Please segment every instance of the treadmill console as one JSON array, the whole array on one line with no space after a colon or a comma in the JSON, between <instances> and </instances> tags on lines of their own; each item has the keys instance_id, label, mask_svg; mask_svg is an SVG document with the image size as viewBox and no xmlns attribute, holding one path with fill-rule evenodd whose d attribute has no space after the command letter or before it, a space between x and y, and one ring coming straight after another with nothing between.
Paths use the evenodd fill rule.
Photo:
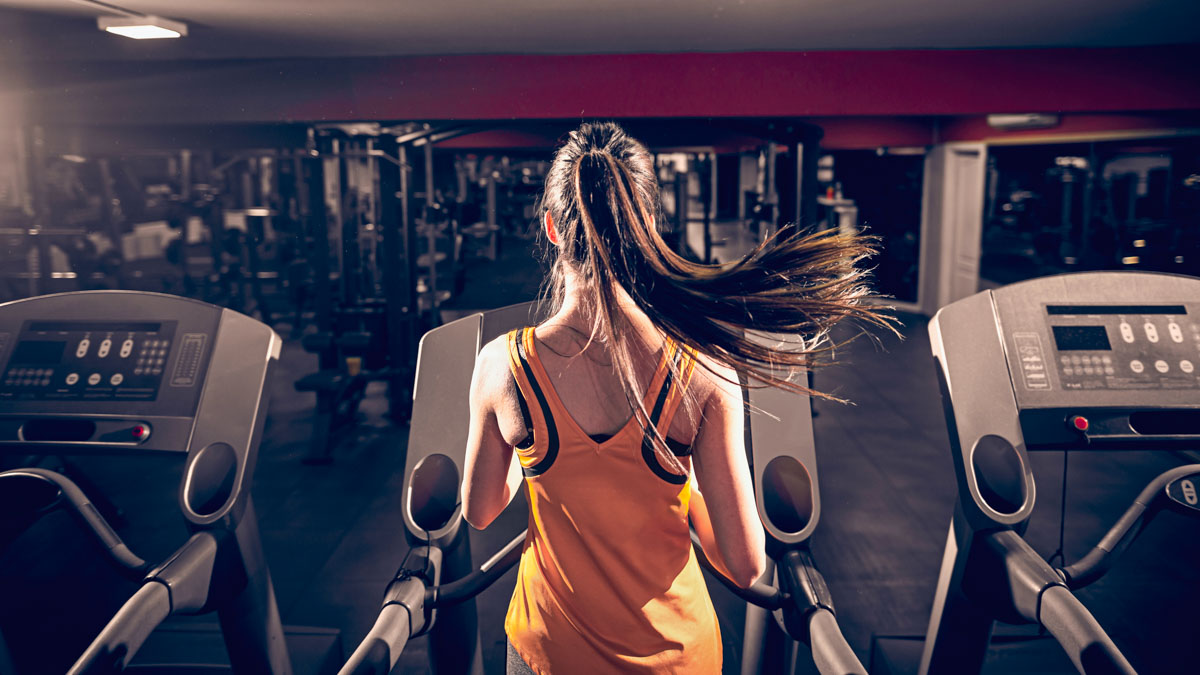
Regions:
<instances>
[{"instance_id":1,"label":"treadmill console","mask_svg":"<svg viewBox=\"0 0 1200 675\"><path fill-rule=\"evenodd\" d=\"M1105 389L1122 390L1166 389L1200 389L1200 306L1182 303L1144 305L1055 304L1045 305L1046 323L1051 340L1049 365L1056 371L1063 390ZM1037 335L1012 335L1020 358L1023 385L1029 389L1048 388L1051 382L1047 375L1038 376Z\"/></svg>"},{"instance_id":2,"label":"treadmill console","mask_svg":"<svg viewBox=\"0 0 1200 675\"><path fill-rule=\"evenodd\" d=\"M979 294L944 308L934 323L944 353L938 355L957 416L1008 415L1011 408L1019 420L1020 436L1029 449L1100 447L1148 447L1146 440L1193 442L1200 434L1200 279L1171 275L1122 272L1093 272L1034 279ZM998 435L1014 442L1019 437L1007 431Z\"/></svg>"},{"instance_id":3,"label":"treadmill console","mask_svg":"<svg viewBox=\"0 0 1200 675\"><path fill-rule=\"evenodd\" d=\"M79 453L160 451L185 453L196 441L200 422L231 429L238 418L256 426L253 412L260 403L264 369L278 357L279 339L268 327L229 310L177 296L124 291L94 291L41 296L0 305L0 451ZM248 398L240 404L246 410L230 410L243 390ZM208 389L220 390L220 395L204 396ZM223 367L210 371L210 363L221 363Z\"/></svg>"},{"instance_id":4,"label":"treadmill console","mask_svg":"<svg viewBox=\"0 0 1200 675\"><path fill-rule=\"evenodd\" d=\"M22 328L5 369L0 387L0 400L155 400L162 382L165 365L175 338L176 321L140 322L28 321ZM191 358L179 361L169 380L179 386L193 385L197 379L201 350L209 337L206 333L188 335L185 343L191 345Z\"/></svg>"}]
</instances>

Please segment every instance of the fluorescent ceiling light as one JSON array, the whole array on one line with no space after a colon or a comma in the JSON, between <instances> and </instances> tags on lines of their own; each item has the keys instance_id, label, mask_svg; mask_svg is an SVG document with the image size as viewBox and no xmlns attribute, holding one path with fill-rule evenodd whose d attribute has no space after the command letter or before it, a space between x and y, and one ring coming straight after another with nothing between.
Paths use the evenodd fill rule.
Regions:
<instances>
[{"instance_id":1,"label":"fluorescent ceiling light","mask_svg":"<svg viewBox=\"0 0 1200 675\"><path fill-rule=\"evenodd\" d=\"M129 17L98 17L97 22L99 28L108 32L135 39L149 39L176 38L187 35L187 27L185 23L170 20L155 16L131 16Z\"/></svg>"}]
</instances>

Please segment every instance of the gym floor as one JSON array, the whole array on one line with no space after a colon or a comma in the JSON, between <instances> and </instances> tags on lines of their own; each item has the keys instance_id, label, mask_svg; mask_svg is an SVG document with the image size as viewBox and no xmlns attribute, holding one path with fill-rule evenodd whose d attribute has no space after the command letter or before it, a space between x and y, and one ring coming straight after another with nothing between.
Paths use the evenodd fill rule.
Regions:
<instances>
[{"instance_id":1,"label":"gym floor","mask_svg":"<svg viewBox=\"0 0 1200 675\"><path fill-rule=\"evenodd\" d=\"M956 492L924 317L901 314L903 339L880 333L877 341L862 338L837 351L838 364L816 374L817 388L852 400L852 406L818 401L815 420L822 516L812 544L815 557L828 581L847 640L875 673L890 667L872 646L878 637L896 636L915 646L925 630ZM288 341L278 369L253 494L284 624L338 628L347 654L373 624L385 586L406 552L400 508L407 429L386 424L383 391L371 388L358 425L348 432L329 466L302 465L311 426L312 395L294 392L292 381L316 368L315 357ZM68 518L47 517L0 559L0 625L23 673L61 673L133 588L110 573ZM1106 577L1079 594L1141 673L1192 673L1200 659L1200 642L1193 638L1200 597L1200 523L1168 512L1160 516ZM1068 561L1077 560L1101 537L1147 481L1165 469L1190 460L1172 453L1105 452L1070 455L1063 549ZM150 560L166 556L187 537L175 505L179 466L177 459L116 458L78 460L79 467L123 511L125 523L118 530L134 551ZM486 309L533 298L542 273L522 242L514 242L497 262L479 262L468 270L467 290L456 303L457 310ZM1033 455L1038 504L1026 537L1046 557L1058 548L1063 455L1056 452ZM511 572L477 599L485 672L503 673L504 645L502 622L516 572ZM1000 627L987 672L1074 672L1059 651L1043 649L1024 659L1011 653L1036 631ZM738 672L743 606L719 585L709 583L723 627L727 673ZM486 532L473 532L472 555L481 563L525 525L525 508L520 498ZM417 638L403 656L401 673L428 672L426 638ZM46 625L59 625L54 644L48 644Z\"/></svg>"}]
</instances>

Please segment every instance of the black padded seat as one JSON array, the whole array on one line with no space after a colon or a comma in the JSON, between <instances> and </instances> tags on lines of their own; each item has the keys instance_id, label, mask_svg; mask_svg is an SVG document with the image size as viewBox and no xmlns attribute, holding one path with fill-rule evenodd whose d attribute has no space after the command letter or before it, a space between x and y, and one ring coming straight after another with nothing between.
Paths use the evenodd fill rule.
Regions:
<instances>
[{"instance_id":1,"label":"black padded seat","mask_svg":"<svg viewBox=\"0 0 1200 675\"><path fill-rule=\"evenodd\" d=\"M331 347L333 343L333 334L328 332L318 332L305 335L301 338L302 345L306 352L313 353L323 352Z\"/></svg>"},{"instance_id":2,"label":"black padded seat","mask_svg":"<svg viewBox=\"0 0 1200 675\"><path fill-rule=\"evenodd\" d=\"M295 390L303 392L307 391L322 392L335 391L344 386L351 377L335 370L323 370L299 378L294 384Z\"/></svg>"},{"instance_id":3,"label":"black padded seat","mask_svg":"<svg viewBox=\"0 0 1200 675\"><path fill-rule=\"evenodd\" d=\"M360 354L364 352L369 348L372 338L372 334L365 332L348 332L337 337L335 341L338 346L347 352L355 354Z\"/></svg>"}]
</instances>

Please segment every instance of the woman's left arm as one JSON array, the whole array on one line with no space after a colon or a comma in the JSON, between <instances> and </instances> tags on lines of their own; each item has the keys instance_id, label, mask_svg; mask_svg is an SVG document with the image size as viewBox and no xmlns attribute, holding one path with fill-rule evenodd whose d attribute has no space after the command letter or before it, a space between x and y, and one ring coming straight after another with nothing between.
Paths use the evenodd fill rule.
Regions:
<instances>
[{"instance_id":1,"label":"woman's left arm","mask_svg":"<svg viewBox=\"0 0 1200 675\"><path fill-rule=\"evenodd\" d=\"M512 382L505 339L502 337L485 345L476 360L470 392L470 421L461 494L464 518L475 528L483 530L501 513L519 489L522 477L519 463L511 445L506 441L500 428L496 411L497 405Z\"/></svg>"}]
</instances>

